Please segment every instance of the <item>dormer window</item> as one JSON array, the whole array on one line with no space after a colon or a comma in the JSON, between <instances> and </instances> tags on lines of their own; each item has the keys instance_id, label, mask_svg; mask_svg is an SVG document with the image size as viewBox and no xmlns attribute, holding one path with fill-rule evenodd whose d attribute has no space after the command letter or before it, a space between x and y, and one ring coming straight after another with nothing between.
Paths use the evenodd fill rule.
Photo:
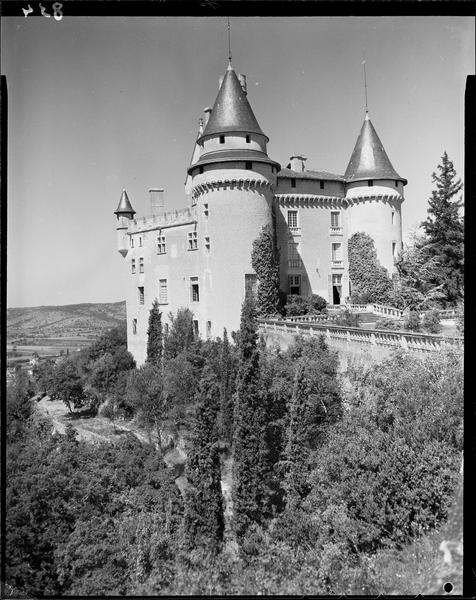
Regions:
<instances>
[{"instance_id":1,"label":"dormer window","mask_svg":"<svg viewBox=\"0 0 476 600\"><path fill-rule=\"evenodd\" d=\"M250 143L251 139L250 140L250 135L246 135L246 143Z\"/></svg>"},{"instance_id":2,"label":"dormer window","mask_svg":"<svg viewBox=\"0 0 476 600\"><path fill-rule=\"evenodd\" d=\"M294 188L296 187L296 180L295 178L291 178L291 187Z\"/></svg>"},{"instance_id":3,"label":"dormer window","mask_svg":"<svg viewBox=\"0 0 476 600\"><path fill-rule=\"evenodd\" d=\"M225 142L225 137L224 135L220 135L219 138L219 142L220 144L224 144Z\"/></svg>"},{"instance_id":4,"label":"dormer window","mask_svg":"<svg viewBox=\"0 0 476 600\"><path fill-rule=\"evenodd\" d=\"M368 180L368 187L372 187L373 185L373 180Z\"/></svg>"}]
</instances>

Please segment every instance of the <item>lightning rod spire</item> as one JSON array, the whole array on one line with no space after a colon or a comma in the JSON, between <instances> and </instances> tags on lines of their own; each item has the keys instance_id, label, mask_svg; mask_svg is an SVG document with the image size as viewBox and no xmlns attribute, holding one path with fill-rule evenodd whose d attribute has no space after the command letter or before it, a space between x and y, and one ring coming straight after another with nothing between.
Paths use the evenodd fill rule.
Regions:
<instances>
[{"instance_id":1,"label":"lightning rod spire","mask_svg":"<svg viewBox=\"0 0 476 600\"><path fill-rule=\"evenodd\" d=\"M363 54L362 66L363 65L364 82L365 96L365 108L366 118L368 118L368 106L367 87L366 68L365 51Z\"/></svg>"},{"instance_id":2,"label":"lightning rod spire","mask_svg":"<svg viewBox=\"0 0 476 600\"><path fill-rule=\"evenodd\" d=\"M231 39L230 24L230 20L228 16L227 18L227 22L228 42L228 56L229 64L230 66L232 61L231 44Z\"/></svg>"}]
</instances>

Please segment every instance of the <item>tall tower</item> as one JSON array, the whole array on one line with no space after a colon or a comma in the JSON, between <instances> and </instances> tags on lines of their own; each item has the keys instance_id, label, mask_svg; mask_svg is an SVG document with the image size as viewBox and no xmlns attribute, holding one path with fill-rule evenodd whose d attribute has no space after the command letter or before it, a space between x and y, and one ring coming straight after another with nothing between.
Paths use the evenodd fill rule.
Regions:
<instances>
[{"instance_id":1,"label":"tall tower","mask_svg":"<svg viewBox=\"0 0 476 600\"><path fill-rule=\"evenodd\" d=\"M123 189L118 207L115 212L117 219L117 228L116 226L117 233L118 251L124 258L127 254L129 249L129 244L127 238L127 232L130 220L134 218L135 211L132 207L125 189Z\"/></svg>"},{"instance_id":2,"label":"tall tower","mask_svg":"<svg viewBox=\"0 0 476 600\"><path fill-rule=\"evenodd\" d=\"M401 205L404 199L403 188L408 182L394 170L366 110L365 119L344 176L346 181L346 198L348 206L349 237L356 232L365 232L373 238L379 260L390 274L395 270L394 261L402 245Z\"/></svg>"},{"instance_id":3,"label":"tall tower","mask_svg":"<svg viewBox=\"0 0 476 600\"><path fill-rule=\"evenodd\" d=\"M203 309L210 319L205 326L212 336L221 335L224 328L239 329L240 311L246 290L250 291L255 283L256 277L251 265L252 242L259 236L263 226L272 224L272 206L277 174L281 166L267 156L266 146L269 139L262 131L254 115L247 98L244 76L238 77L230 62L220 86L210 117L197 141L200 151L198 160L189 167L188 173L191 177L191 202L197 209L199 230L204 237L205 252L203 266Z\"/></svg>"}]
</instances>

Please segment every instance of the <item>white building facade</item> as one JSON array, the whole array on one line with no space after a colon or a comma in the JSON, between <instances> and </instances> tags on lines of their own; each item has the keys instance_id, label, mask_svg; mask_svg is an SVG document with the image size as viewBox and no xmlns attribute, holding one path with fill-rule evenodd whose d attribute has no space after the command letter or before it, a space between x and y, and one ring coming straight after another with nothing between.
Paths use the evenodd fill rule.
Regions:
<instances>
[{"instance_id":1,"label":"white building facade","mask_svg":"<svg viewBox=\"0 0 476 600\"><path fill-rule=\"evenodd\" d=\"M251 245L266 225L274 229L280 254L280 289L287 294L320 294L331 304L341 304L350 295L347 253L347 239L355 232L366 232L374 239L379 260L391 274L394 269L394 260L402 244L401 206L403 201L403 186L407 183L393 168L367 113L345 175L305 169L305 157L293 156L285 169L267 155L268 138L262 131L248 102L245 76L236 74L230 63L220 83L220 88L212 109L205 109L205 123L201 120L185 188L188 207L180 211L164 212L163 189L150 189L151 214L138 219L124 189L117 210L118 250L124 258L129 279L126 296L128 347L139 365L145 361L149 310L157 297L166 325L169 313L186 306L193 312L195 333L204 338L222 336L224 327L230 332L239 329L241 308L244 298L256 285L256 276L251 265Z\"/></svg>"}]
</instances>

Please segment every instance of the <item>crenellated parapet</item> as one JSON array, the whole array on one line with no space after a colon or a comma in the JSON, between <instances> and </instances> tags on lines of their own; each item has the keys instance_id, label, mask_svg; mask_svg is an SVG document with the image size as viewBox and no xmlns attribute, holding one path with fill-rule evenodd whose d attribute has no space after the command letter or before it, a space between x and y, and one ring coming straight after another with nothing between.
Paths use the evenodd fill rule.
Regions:
<instances>
[{"instance_id":1,"label":"crenellated parapet","mask_svg":"<svg viewBox=\"0 0 476 600\"><path fill-rule=\"evenodd\" d=\"M129 225L128 234L134 234L140 232L162 229L197 222L197 214L195 206L194 207L168 212L161 215L155 215L131 220Z\"/></svg>"},{"instance_id":2,"label":"crenellated parapet","mask_svg":"<svg viewBox=\"0 0 476 600\"><path fill-rule=\"evenodd\" d=\"M361 203L379 202L390 203L398 202L401 203L403 202L403 197L397 192L386 192L377 193L370 195L367 190L366 192L362 194L350 195L346 197L346 206L352 206Z\"/></svg>"},{"instance_id":3,"label":"crenellated parapet","mask_svg":"<svg viewBox=\"0 0 476 600\"><path fill-rule=\"evenodd\" d=\"M220 191L232 190L255 191L262 192L266 190L270 190L273 191L273 186L270 181L263 177L233 178L220 178L215 175L213 179L201 181L197 181L192 188L192 198L195 199L206 193Z\"/></svg>"}]
</instances>

